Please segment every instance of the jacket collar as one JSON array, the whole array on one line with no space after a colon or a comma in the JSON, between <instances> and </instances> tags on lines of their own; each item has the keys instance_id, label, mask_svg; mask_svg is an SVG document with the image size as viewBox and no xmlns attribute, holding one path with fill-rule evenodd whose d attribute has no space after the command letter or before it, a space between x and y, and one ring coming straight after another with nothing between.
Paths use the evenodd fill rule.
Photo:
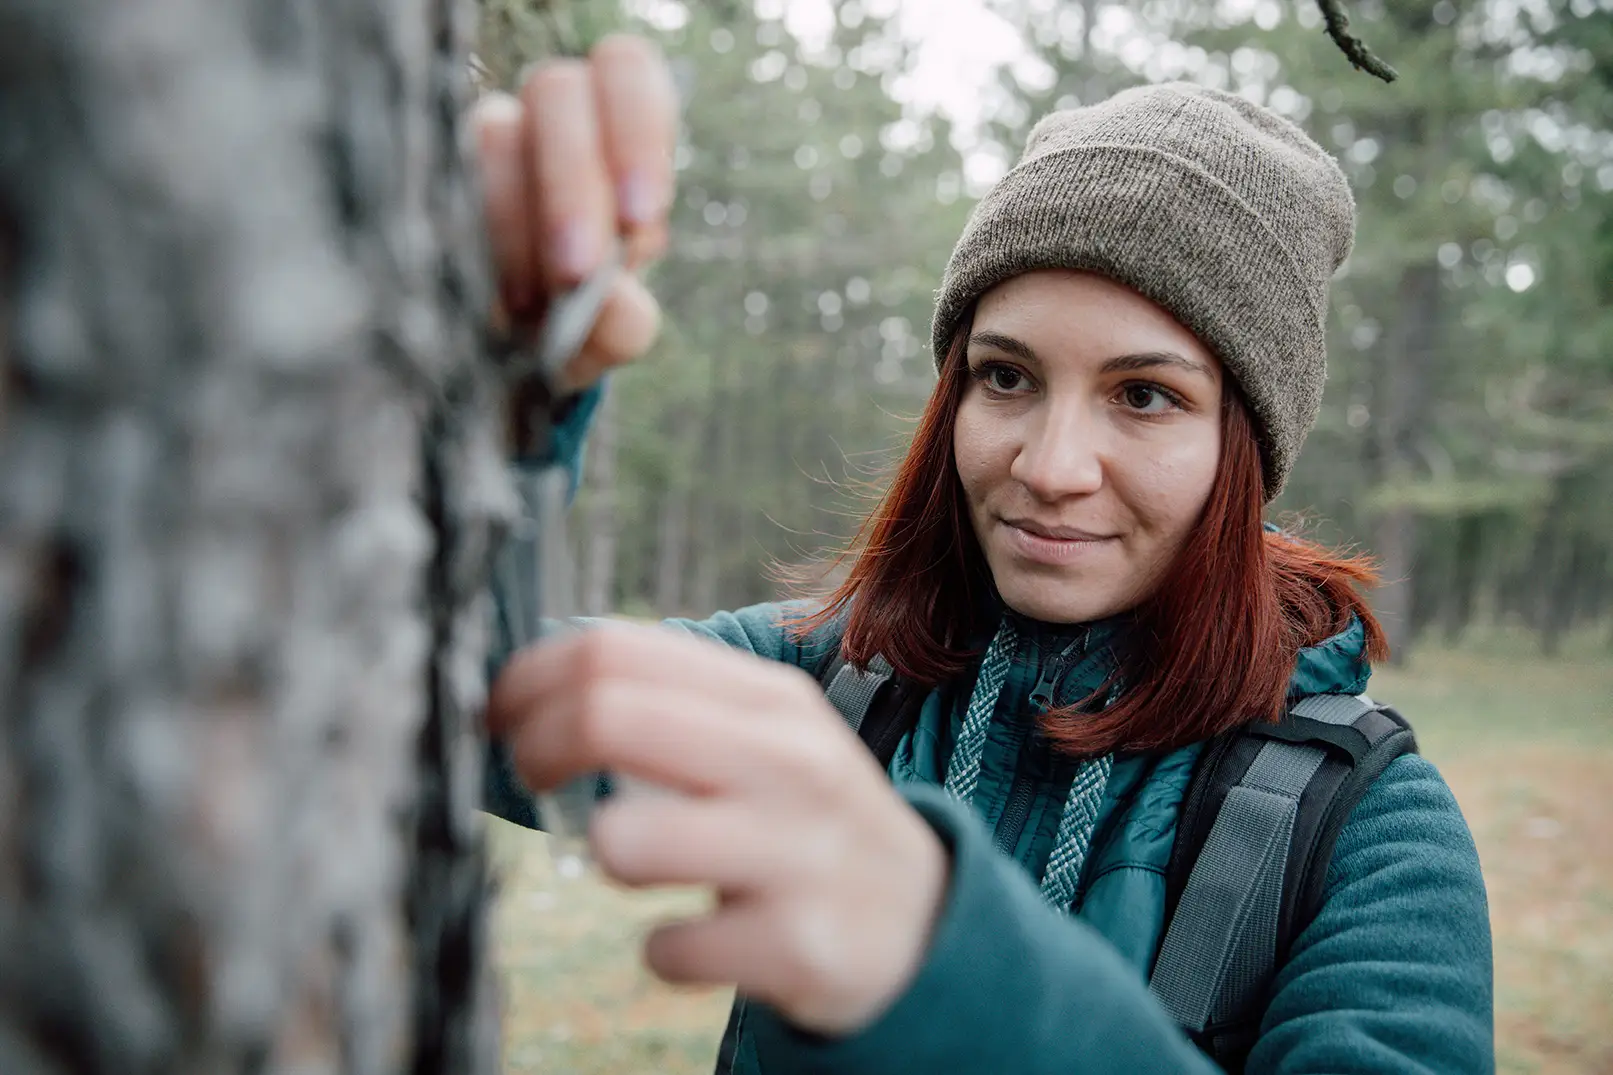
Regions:
<instances>
[{"instance_id":1,"label":"jacket collar","mask_svg":"<svg viewBox=\"0 0 1613 1075\"><path fill-rule=\"evenodd\" d=\"M1333 636L1300 650L1290 682L1289 697L1292 702L1309 695L1334 693L1359 694L1365 690L1372 671L1366 657L1366 638L1364 624L1353 614L1346 627ZM1042 661L1061 651L1075 638L1085 632L1084 651L1095 655L1102 649L1109 665L1104 674L1114 670L1117 645L1122 643L1131 618L1124 614L1087 624L1051 624L1031 619L999 605L1003 614L1011 619L1022 638L1035 640L1035 651Z\"/></svg>"},{"instance_id":2,"label":"jacket collar","mask_svg":"<svg viewBox=\"0 0 1613 1075\"><path fill-rule=\"evenodd\" d=\"M1366 657L1366 635L1364 625L1359 618L1352 615L1349 623L1343 630L1331 637L1301 650L1289 687L1290 701L1311 695L1331 693L1359 694L1365 690L1372 671Z\"/></svg>"}]
</instances>

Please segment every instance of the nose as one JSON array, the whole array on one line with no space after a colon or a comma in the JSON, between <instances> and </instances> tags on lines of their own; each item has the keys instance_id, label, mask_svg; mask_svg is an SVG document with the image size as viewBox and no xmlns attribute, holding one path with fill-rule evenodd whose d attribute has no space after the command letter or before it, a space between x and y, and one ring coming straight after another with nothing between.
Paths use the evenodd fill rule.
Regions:
<instances>
[{"instance_id":1,"label":"nose","mask_svg":"<svg viewBox=\"0 0 1613 1075\"><path fill-rule=\"evenodd\" d=\"M1090 495L1102 487L1104 477L1102 429L1097 418L1078 406L1054 407L1041 407L1041 412L1029 426L1010 469L1010 475L1040 501L1051 502L1073 496Z\"/></svg>"}]
</instances>

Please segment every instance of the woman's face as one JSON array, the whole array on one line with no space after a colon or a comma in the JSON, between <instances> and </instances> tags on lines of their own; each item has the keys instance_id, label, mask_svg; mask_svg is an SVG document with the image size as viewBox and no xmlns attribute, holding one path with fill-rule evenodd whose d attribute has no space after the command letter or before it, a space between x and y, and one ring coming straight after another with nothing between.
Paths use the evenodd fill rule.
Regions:
<instances>
[{"instance_id":1,"label":"woman's face","mask_svg":"<svg viewBox=\"0 0 1613 1075\"><path fill-rule=\"evenodd\" d=\"M1044 622L1072 623L1096 620L1134 608L1152 593L1197 522L1215 479L1220 449L1223 371L1200 341L1162 309L1133 291L1091 273L1040 271L1015 277L986 293L977 305L967 349L969 378L954 427L955 458L971 519L1001 597L1017 612Z\"/></svg>"}]
</instances>

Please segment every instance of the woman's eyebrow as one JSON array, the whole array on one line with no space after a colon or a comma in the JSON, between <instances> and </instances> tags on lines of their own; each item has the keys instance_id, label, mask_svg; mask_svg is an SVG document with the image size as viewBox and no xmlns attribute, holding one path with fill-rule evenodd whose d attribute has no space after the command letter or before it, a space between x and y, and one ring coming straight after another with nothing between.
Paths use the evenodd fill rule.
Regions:
<instances>
[{"instance_id":1,"label":"woman's eyebrow","mask_svg":"<svg viewBox=\"0 0 1613 1075\"><path fill-rule=\"evenodd\" d=\"M976 345L989 347L1033 364L1039 364L1040 360L1032 348L1021 340L1000 333L989 331L981 331L971 335L968 342L971 346Z\"/></svg>"},{"instance_id":2,"label":"woman's eyebrow","mask_svg":"<svg viewBox=\"0 0 1613 1075\"><path fill-rule=\"evenodd\" d=\"M1162 351L1155 351L1123 355L1106 360L1101 368L1104 373L1133 372L1160 366L1170 366L1192 372L1210 380L1214 380L1213 373L1202 363L1174 352Z\"/></svg>"}]
</instances>

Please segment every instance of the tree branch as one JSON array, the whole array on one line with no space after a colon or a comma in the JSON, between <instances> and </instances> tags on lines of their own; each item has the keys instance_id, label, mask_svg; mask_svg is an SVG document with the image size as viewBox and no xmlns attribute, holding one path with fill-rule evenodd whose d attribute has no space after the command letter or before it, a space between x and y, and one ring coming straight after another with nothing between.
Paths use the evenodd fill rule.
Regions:
<instances>
[{"instance_id":1,"label":"tree branch","mask_svg":"<svg viewBox=\"0 0 1613 1075\"><path fill-rule=\"evenodd\" d=\"M1349 19L1342 7L1341 0L1317 0L1325 21L1327 33L1356 68L1364 70L1386 82L1393 82L1399 77L1395 69L1376 56L1359 38L1349 32Z\"/></svg>"}]
</instances>

